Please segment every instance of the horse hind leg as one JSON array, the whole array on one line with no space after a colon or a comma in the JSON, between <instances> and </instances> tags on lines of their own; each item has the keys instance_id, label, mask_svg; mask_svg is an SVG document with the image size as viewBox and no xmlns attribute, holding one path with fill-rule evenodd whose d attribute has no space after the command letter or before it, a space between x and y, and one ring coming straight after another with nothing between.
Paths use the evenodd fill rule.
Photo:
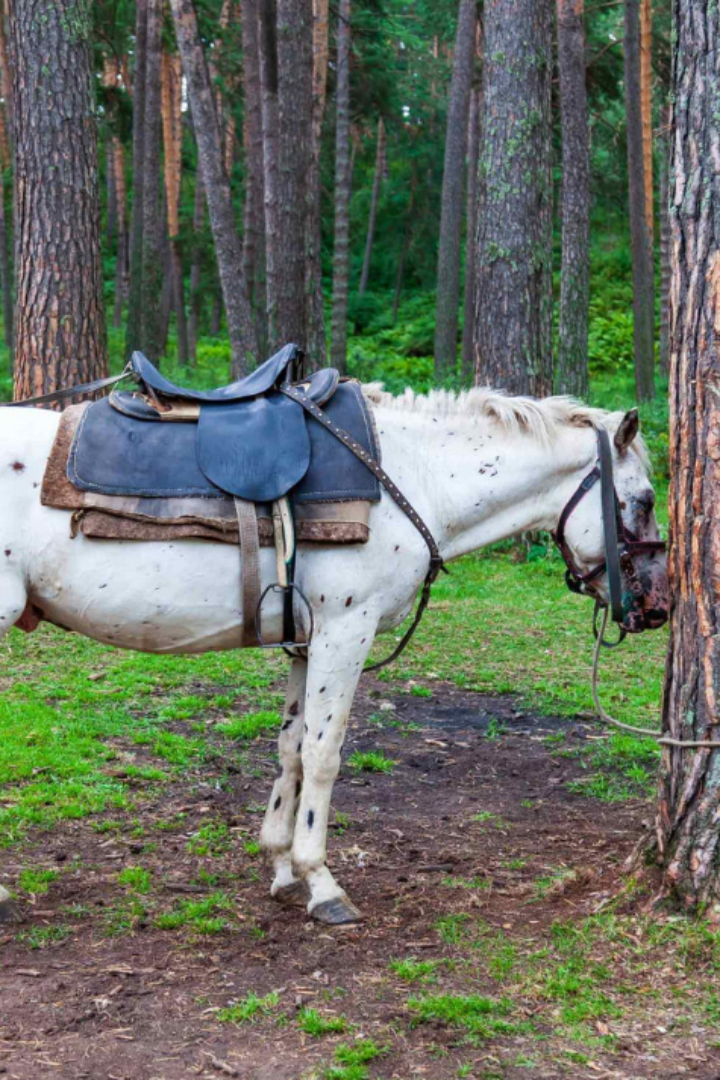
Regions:
<instances>
[{"instance_id":1,"label":"horse hind leg","mask_svg":"<svg viewBox=\"0 0 720 1080\"><path fill-rule=\"evenodd\" d=\"M307 672L307 660L295 659L292 663L287 687L283 721L278 742L279 763L281 771L273 786L261 833L261 845L272 861L275 874L270 893L274 899L283 904L307 903L309 895L305 882L293 874L291 862L291 850L294 832L296 811L302 782L301 754L304 728Z\"/></svg>"},{"instance_id":2,"label":"horse hind leg","mask_svg":"<svg viewBox=\"0 0 720 1080\"><path fill-rule=\"evenodd\" d=\"M27 594L22 580L15 576L5 574L0 576L0 640L22 616L27 606ZM8 891L0 885L0 924L15 923L22 921L22 914L16 903L12 899Z\"/></svg>"}]
</instances>

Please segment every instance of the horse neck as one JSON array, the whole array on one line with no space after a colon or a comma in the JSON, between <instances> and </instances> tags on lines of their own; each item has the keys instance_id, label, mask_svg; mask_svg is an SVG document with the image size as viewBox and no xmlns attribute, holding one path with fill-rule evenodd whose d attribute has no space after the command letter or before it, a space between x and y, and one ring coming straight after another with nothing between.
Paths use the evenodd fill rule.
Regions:
<instances>
[{"instance_id":1,"label":"horse neck","mask_svg":"<svg viewBox=\"0 0 720 1080\"><path fill-rule=\"evenodd\" d=\"M445 559L451 559L529 530L554 530L562 510L585 472L591 467L595 456L595 437L590 428L560 427L556 438L548 446L529 434L510 432L493 419L471 414L437 416L427 413L378 408L376 416L385 468L431 529Z\"/></svg>"}]
</instances>

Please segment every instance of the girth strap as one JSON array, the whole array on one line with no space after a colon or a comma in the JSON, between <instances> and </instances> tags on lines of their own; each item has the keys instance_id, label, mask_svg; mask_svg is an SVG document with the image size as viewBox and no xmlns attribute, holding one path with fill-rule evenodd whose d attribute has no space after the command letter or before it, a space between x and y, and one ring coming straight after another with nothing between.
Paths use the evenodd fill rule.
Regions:
<instances>
[{"instance_id":1,"label":"girth strap","mask_svg":"<svg viewBox=\"0 0 720 1080\"><path fill-rule=\"evenodd\" d=\"M235 498L234 502L238 521L241 562L242 637L242 647L254 646L258 644L256 629L256 614L261 595L260 552L258 526L255 505L251 502Z\"/></svg>"},{"instance_id":2,"label":"girth strap","mask_svg":"<svg viewBox=\"0 0 720 1080\"><path fill-rule=\"evenodd\" d=\"M622 588L618 525L619 509L613 478L613 469L612 454L607 430L600 428L597 433L601 475L601 498L608 590L612 619L621 624L623 619Z\"/></svg>"}]
</instances>

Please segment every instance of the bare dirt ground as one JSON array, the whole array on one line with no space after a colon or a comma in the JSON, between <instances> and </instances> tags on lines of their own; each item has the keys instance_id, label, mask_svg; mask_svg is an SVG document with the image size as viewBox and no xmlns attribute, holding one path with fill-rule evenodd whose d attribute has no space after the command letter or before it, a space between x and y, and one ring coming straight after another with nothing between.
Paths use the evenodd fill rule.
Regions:
<instances>
[{"instance_id":1,"label":"bare dirt ground","mask_svg":"<svg viewBox=\"0 0 720 1080\"><path fill-rule=\"evenodd\" d=\"M314 1076L391 1078L518 1077L720 1077L720 1054L708 1038L685 1026L674 1035L663 1002L645 1005L648 1021L592 1021L600 1034L617 1027L621 1037L584 1060L566 1052L536 998L520 992L512 1007L521 1032L467 1042L467 1031L435 1022L413 1025L407 1003L413 994L502 994L463 943L464 928L478 923L492 940L521 941L519 965L530 941L541 947L557 920L579 920L599 910L618 889L621 868L650 814L646 803L607 804L572 794L565 785L582 770L576 759L553 756L545 737L562 727L570 744L587 736L583 727L519 712L513 698L488 698L434 683L432 699L394 693L367 679L359 694L346 752L381 749L398 763L390 774L354 773L345 767L335 789L334 806L339 815L330 840L330 864L367 919L357 927L330 930L310 922L302 909L280 909L269 899L269 872L242 844L257 831L274 770L272 739L251 744L252 770L227 776L220 758L188 783L143 784L136 813L118 829L101 832L88 820L66 823L22 848L2 853L11 877L27 865L56 866L61 872L46 896L38 896L23 927L0 927L0 1076L21 1080L55 1077L71 1080L172 1080L187 1077L239 1076L247 1080L294 1080ZM199 935L189 926L161 930L141 897L125 925L118 925L118 873L139 863L152 874L153 892L147 903L169 908L229 886L234 900L232 924L219 933ZM408 986L388 972L389 960L408 957L442 961L438 984ZM336 1045L370 1037L386 1051L358 1071L332 1072ZM252 994L263 995L278 991L278 1006L241 1025L218 1021L217 1011ZM313 1039L296 1021L302 1005L347 1018L350 1032ZM210 820L230 826L233 843L212 854L191 853L187 843ZM536 881L558 874L563 885L539 891ZM376 720L382 701L395 705L381 728ZM31 948L39 930L45 948ZM443 935L437 921L450 918ZM144 749L132 747L137 762Z\"/></svg>"}]
</instances>

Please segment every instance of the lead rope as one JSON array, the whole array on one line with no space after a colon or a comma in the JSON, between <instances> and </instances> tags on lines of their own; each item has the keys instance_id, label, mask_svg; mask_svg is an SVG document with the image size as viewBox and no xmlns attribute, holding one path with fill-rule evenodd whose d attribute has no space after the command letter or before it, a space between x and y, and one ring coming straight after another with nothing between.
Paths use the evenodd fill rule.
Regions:
<instances>
[{"instance_id":1,"label":"lead rope","mask_svg":"<svg viewBox=\"0 0 720 1080\"><path fill-rule=\"evenodd\" d=\"M600 703L598 688L599 661L604 642L604 636L608 619L608 607L603 606L600 627L595 630L596 637L593 658L591 684L593 700L599 718L602 723L633 734L654 739L657 743L663 746L695 748L720 749L720 742L703 740L693 741L688 741L676 739L670 736L661 736L656 731L638 727L619 721L608 714Z\"/></svg>"}]
</instances>

